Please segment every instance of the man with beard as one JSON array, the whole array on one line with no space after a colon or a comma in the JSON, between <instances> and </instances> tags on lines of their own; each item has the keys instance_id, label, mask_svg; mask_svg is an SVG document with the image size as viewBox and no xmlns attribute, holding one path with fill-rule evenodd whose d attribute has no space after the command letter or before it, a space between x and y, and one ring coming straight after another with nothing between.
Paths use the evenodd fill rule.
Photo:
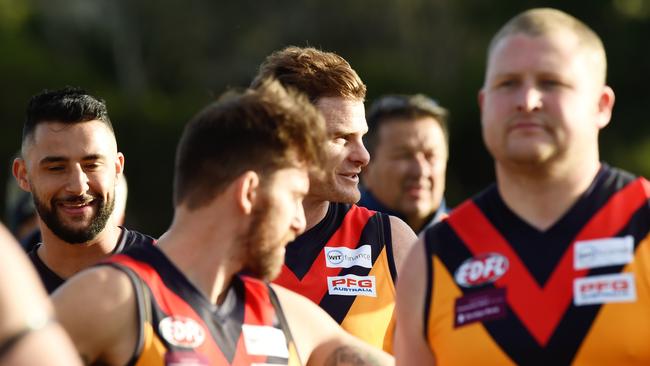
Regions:
<instances>
[{"instance_id":1,"label":"man with beard","mask_svg":"<svg viewBox=\"0 0 650 366\"><path fill-rule=\"evenodd\" d=\"M300 360L309 365L383 365L391 363L391 357L345 333L328 315L308 300L281 287L263 282L276 276L282 264L285 244L305 229L305 218L301 203L309 188L308 169L317 170L320 160L318 147L324 139L323 119L304 98L285 91L278 82L264 82L258 90L232 95L211 104L193 118L186 127L177 150L174 186L175 215L169 229L156 246L133 248L72 278L53 297L61 321L87 363L107 365L301 365Z\"/></svg>"},{"instance_id":2,"label":"man with beard","mask_svg":"<svg viewBox=\"0 0 650 366\"><path fill-rule=\"evenodd\" d=\"M124 166L124 156L118 150L112 125L108 116L105 103L80 89L66 88L61 90L45 91L32 97L28 105L22 140L21 157L14 159L13 172L20 188L31 193L37 212L43 242L30 251L29 256L50 294L69 277L110 254L118 253L131 246L153 244L153 238L117 225L111 218L115 203L115 187Z\"/></svg>"},{"instance_id":3,"label":"man with beard","mask_svg":"<svg viewBox=\"0 0 650 366\"><path fill-rule=\"evenodd\" d=\"M277 78L285 87L292 87L306 94L315 107L325 118L328 138L321 146L326 162L325 175L310 175L310 191L303 204L305 210L307 231L287 246L285 261L281 274L275 282L307 297L320 306L350 333L379 348L390 350L390 328L395 298L394 284L403 259L416 238L415 234L401 219L354 205L361 198L358 186L360 172L368 163L370 157L363 144L362 137L368 130L363 103L367 88L349 63L339 55L310 48L289 47L267 56L253 83L254 87L267 77Z\"/></svg>"},{"instance_id":4,"label":"man with beard","mask_svg":"<svg viewBox=\"0 0 650 366\"><path fill-rule=\"evenodd\" d=\"M398 285L396 350L399 365L650 365L650 181L604 164L599 160L598 133L610 122L615 94L606 83L606 54L600 37L583 22L557 9L530 9L514 17L499 30L488 47L485 80L478 97L484 143L495 161L496 183L457 207L444 221L428 229L407 259L407 265Z\"/></svg>"}]
</instances>

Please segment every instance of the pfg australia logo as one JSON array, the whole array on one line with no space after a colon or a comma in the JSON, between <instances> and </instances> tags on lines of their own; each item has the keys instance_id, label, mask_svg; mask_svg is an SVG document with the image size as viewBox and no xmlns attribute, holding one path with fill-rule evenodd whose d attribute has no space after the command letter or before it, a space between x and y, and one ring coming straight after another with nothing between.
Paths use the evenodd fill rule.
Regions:
<instances>
[{"instance_id":1,"label":"pfg australia logo","mask_svg":"<svg viewBox=\"0 0 650 366\"><path fill-rule=\"evenodd\" d=\"M357 296L363 296L376 297L376 287L375 276L365 276L347 275L345 276L331 276L327 277L328 291L330 295Z\"/></svg>"},{"instance_id":2,"label":"pfg australia logo","mask_svg":"<svg viewBox=\"0 0 650 366\"><path fill-rule=\"evenodd\" d=\"M363 245L356 249L352 249L345 247L325 247L326 266L329 268L349 268L353 266L359 266L367 268L372 268L372 250L370 245Z\"/></svg>"},{"instance_id":3,"label":"pfg australia logo","mask_svg":"<svg viewBox=\"0 0 650 366\"><path fill-rule=\"evenodd\" d=\"M578 306L616 302L635 302L637 297L636 294L635 280L633 274L629 273L624 273L620 274L615 274L595 276L574 279L574 304Z\"/></svg>"},{"instance_id":4,"label":"pfg australia logo","mask_svg":"<svg viewBox=\"0 0 650 366\"><path fill-rule=\"evenodd\" d=\"M159 330L163 338L171 344L176 346L188 348L195 348L200 346L205 341L205 332L201 326L194 320L190 318L181 316L171 316L163 319L159 324Z\"/></svg>"},{"instance_id":5,"label":"pfg australia logo","mask_svg":"<svg viewBox=\"0 0 650 366\"><path fill-rule=\"evenodd\" d=\"M468 288L494 282L504 275L508 271L509 263L506 257L498 253L487 253L465 260L455 272L455 281L461 286Z\"/></svg>"}]
</instances>

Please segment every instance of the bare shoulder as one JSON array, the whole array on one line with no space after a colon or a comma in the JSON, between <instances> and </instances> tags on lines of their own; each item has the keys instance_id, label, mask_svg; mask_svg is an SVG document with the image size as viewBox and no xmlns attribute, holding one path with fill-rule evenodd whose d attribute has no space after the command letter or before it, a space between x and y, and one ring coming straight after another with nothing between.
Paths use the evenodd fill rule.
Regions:
<instances>
[{"instance_id":1,"label":"bare shoulder","mask_svg":"<svg viewBox=\"0 0 650 366\"><path fill-rule=\"evenodd\" d=\"M405 260L404 269L400 274L400 279L397 285L396 314L396 329L394 345L394 350L398 365L406 365L423 364L434 365L434 359L424 336L425 329L424 318L427 289L427 260L424 241L421 237L413 247Z\"/></svg>"},{"instance_id":2,"label":"bare shoulder","mask_svg":"<svg viewBox=\"0 0 650 366\"><path fill-rule=\"evenodd\" d=\"M87 269L79 273L68 280L58 289L52 295L53 300L58 309L60 305L69 300L82 299L86 299L92 303L100 305L91 311L103 312L104 311L112 312L112 306L118 305L122 303L127 299L134 296L133 287L129 278L125 273L111 266L103 265Z\"/></svg>"},{"instance_id":3,"label":"bare shoulder","mask_svg":"<svg viewBox=\"0 0 650 366\"><path fill-rule=\"evenodd\" d=\"M83 271L69 279L65 284L54 293L52 297L58 318L71 337L73 342L84 359L90 363L100 360L106 364L124 364L129 359L137 341L138 333L136 295L130 280L125 273L111 266L98 266Z\"/></svg>"},{"instance_id":4,"label":"bare shoulder","mask_svg":"<svg viewBox=\"0 0 650 366\"><path fill-rule=\"evenodd\" d=\"M397 217L393 216L389 216L390 218L391 232L393 249L393 253L398 273L400 273L404 263L404 261L414 243L416 242L417 238L416 234L413 231L404 221Z\"/></svg>"},{"instance_id":5,"label":"bare shoulder","mask_svg":"<svg viewBox=\"0 0 650 366\"><path fill-rule=\"evenodd\" d=\"M390 355L363 342L344 331L325 311L305 297L277 285L272 285L277 294L297 347L301 360L310 366L319 365L327 366L344 365L394 365L394 360Z\"/></svg>"}]
</instances>

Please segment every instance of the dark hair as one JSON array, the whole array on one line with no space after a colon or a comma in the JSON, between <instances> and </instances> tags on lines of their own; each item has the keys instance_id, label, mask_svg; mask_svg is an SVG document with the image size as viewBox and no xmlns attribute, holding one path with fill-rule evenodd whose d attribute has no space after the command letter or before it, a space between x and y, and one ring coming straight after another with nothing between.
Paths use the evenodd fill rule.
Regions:
<instances>
[{"instance_id":1,"label":"dark hair","mask_svg":"<svg viewBox=\"0 0 650 366\"><path fill-rule=\"evenodd\" d=\"M27 106L26 117L23 129L22 139L23 143L31 136L38 125L45 122L58 122L68 124L98 120L102 122L113 132L113 128L111 122L108 116L106 105L104 101L89 94L84 90L76 87L67 87L57 90L43 90L39 94L32 96Z\"/></svg>"},{"instance_id":2,"label":"dark hair","mask_svg":"<svg viewBox=\"0 0 650 366\"><path fill-rule=\"evenodd\" d=\"M242 93L230 93L209 105L195 116L186 126L178 146L175 167L174 192L174 205L184 204L190 209L196 209L209 202L218 194L225 190L229 184L246 171L255 170L262 178L278 169L305 164L318 172L321 166L320 146L325 140L325 121L305 96L291 90L286 90L276 81L267 80L260 83L258 89L250 89Z\"/></svg>"},{"instance_id":3,"label":"dark hair","mask_svg":"<svg viewBox=\"0 0 650 366\"><path fill-rule=\"evenodd\" d=\"M377 148L379 131L381 126L390 119L400 119L404 121L411 121L420 118L427 117L431 117L440 125L448 145L449 138L448 125L448 111L437 103L434 99L428 97L422 94L416 94L414 95L390 95L382 96L373 103L368 110L367 119L369 129L368 133L364 136L364 144L371 154Z\"/></svg>"},{"instance_id":4,"label":"dark hair","mask_svg":"<svg viewBox=\"0 0 650 366\"><path fill-rule=\"evenodd\" d=\"M365 100L366 87L347 61L335 53L322 51L314 48L303 48L291 46L270 54L261 65L258 74L251 84L253 88L258 87L263 80L270 77L276 79L286 87L293 87L306 94L313 103L322 97L342 97L352 99Z\"/></svg>"}]
</instances>

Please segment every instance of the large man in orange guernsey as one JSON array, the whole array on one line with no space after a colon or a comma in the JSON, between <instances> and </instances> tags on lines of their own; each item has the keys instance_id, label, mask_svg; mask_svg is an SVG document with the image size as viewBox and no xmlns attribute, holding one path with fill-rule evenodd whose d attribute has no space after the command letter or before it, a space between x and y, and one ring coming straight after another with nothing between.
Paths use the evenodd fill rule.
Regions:
<instances>
[{"instance_id":1,"label":"large man in orange guernsey","mask_svg":"<svg viewBox=\"0 0 650 366\"><path fill-rule=\"evenodd\" d=\"M165 365L341 365L352 359L359 365L390 365L393 357L347 334L320 308L304 297L267 282L280 272L286 243L304 230L305 218L301 203L309 188L308 170L321 166L319 145L326 139L323 119L304 96L288 93L278 82L265 82L259 89L229 96L206 107L186 126L177 151L174 186L174 220L157 245L129 250L70 279L53 297L59 318L87 364L160 366Z\"/></svg>"},{"instance_id":2,"label":"large man in orange guernsey","mask_svg":"<svg viewBox=\"0 0 650 366\"><path fill-rule=\"evenodd\" d=\"M495 162L496 183L455 209L447 220L427 230L420 244L413 249L399 283L395 347L398 364L407 365L646 365L650 364L650 182L599 162L598 132L609 123L614 103L614 91L605 84L606 58L602 41L590 28L576 18L556 9L533 9L521 13L505 24L490 42L485 82L479 94L483 139Z\"/></svg>"},{"instance_id":3,"label":"large man in orange guernsey","mask_svg":"<svg viewBox=\"0 0 650 366\"><path fill-rule=\"evenodd\" d=\"M416 237L412 230L400 219L354 205L360 198L358 183L361 169L367 165L370 157L362 142L362 137L368 130L363 102L367 88L346 60L336 54L311 48L288 47L272 54L265 60L253 85L267 77L274 77L287 87L295 88L306 94L325 118L328 137L322 148L326 160L325 175L310 175L310 191L303 203L307 222L307 231L288 245L282 272L274 282L304 295L322 307L349 332L378 347L384 347L384 341L391 341L386 336L393 312L395 292L394 283L402 261Z\"/></svg>"}]
</instances>

